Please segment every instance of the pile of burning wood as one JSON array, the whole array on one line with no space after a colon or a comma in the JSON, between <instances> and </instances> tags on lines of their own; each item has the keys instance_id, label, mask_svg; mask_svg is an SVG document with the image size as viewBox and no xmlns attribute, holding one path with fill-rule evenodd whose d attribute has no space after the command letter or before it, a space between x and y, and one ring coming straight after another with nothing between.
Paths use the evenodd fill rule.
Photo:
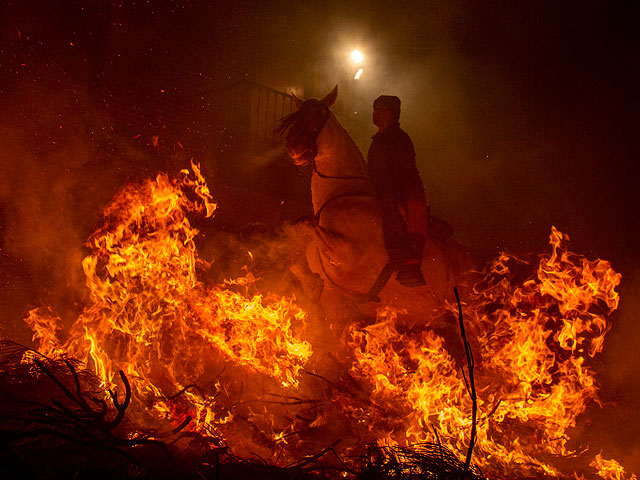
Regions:
<instances>
[{"instance_id":1,"label":"pile of burning wood","mask_svg":"<svg viewBox=\"0 0 640 480\"><path fill-rule=\"evenodd\" d=\"M103 390L97 377L71 360L53 360L35 351L9 341L0 343L0 400L3 410L0 420L0 472L3 478L61 479L72 478L150 478L251 479L255 478L290 479L349 478L362 479L379 479L484 478L477 468L467 466L441 444L425 443L411 447L383 447L376 444L369 445L361 456L349 466L339 458L334 448L338 441L287 466L279 466L260 459L249 460L236 457L221 438L183 430L189 422L163 432L151 431L144 432L126 415L132 396L129 382L124 372L119 372L124 392ZM335 457L333 462L322 461L327 454Z\"/></svg>"}]
</instances>

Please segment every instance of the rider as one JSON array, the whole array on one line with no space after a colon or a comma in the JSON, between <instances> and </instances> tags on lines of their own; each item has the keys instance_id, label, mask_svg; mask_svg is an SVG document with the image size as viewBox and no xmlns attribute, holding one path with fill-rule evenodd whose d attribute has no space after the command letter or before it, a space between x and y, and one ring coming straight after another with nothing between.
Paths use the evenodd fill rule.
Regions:
<instances>
[{"instance_id":1,"label":"rider","mask_svg":"<svg viewBox=\"0 0 640 480\"><path fill-rule=\"evenodd\" d=\"M367 158L369 176L381 205L382 213L382 224L385 246L389 255L389 261L397 266L396 280L406 286L420 286L426 284L420 269L427 232L427 207L424 188L416 165L414 146L408 134L401 129L399 125L401 99L395 96L382 95L375 100L373 106L373 123L379 130L372 138Z\"/></svg>"}]
</instances>

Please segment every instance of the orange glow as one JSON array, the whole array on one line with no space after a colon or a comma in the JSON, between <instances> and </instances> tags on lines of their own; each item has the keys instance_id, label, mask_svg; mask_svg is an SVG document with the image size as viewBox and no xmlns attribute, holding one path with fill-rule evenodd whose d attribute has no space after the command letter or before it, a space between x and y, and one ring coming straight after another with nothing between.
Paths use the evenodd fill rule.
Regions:
<instances>
[{"instance_id":1,"label":"orange glow","mask_svg":"<svg viewBox=\"0 0 640 480\"><path fill-rule=\"evenodd\" d=\"M47 311L32 311L27 320L43 353L69 356L87 363L109 387L114 382L120 369L129 377L135 397L154 418L168 418L175 425L180 424L189 413L196 421L193 427L229 421L229 413L215 408L212 399L190 391L183 393L190 406L182 414L169 398L193 382L211 374L206 371L222 360L293 386L297 385L300 370L311 354L310 344L293 333L303 329L306 315L292 300L271 295L250 294L254 282L251 275L211 287L204 286L197 278L198 271L207 268L208 264L199 258L193 240L198 231L190 225L187 214L199 212L207 218L213 214L216 207L197 165L193 164L191 170L183 170L178 180L170 180L164 173L139 185L130 185L119 192L105 211L105 226L93 234L88 243L92 253L82 261L91 300L73 326L66 342L58 344L55 334L59 321ZM222 388L213 381L212 391Z\"/></svg>"},{"instance_id":2,"label":"orange glow","mask_svg":"<svg viewBox=\"0 0 640 480\"><path fill-rule=\"evenodd\" d=\"M89 255L82 261L90 300L62 342L59 335L61 320L47 309L35 309L26 319L43 354L69 356L87 363L109 388L115 383L119 369L125 371L133 391L132 413L138 423L154 427L168 421L173 428L191 417L190 429L218 434L238 452L254 452L256 443L279 457L285 445L289 461L305 455L294 435L301 425L308 430L328 428L335 435L337 417L344 426L339 436L355 447L371 440L390 445L436 440L463 456L470 440L472 403L460 368L464 363L456 327L450 332L432 330L426 325L408 327L399 320L401 312L381 306L375 323L365 327L350 326L346 339L349 361L344 373L356 387L332 390L330 398L318 399L309 410L303 410L307 392L301 384L301 373L312 354L312 339L304 339L307 315L293 299L258 292L252 273L215 285L203 284L200 274L213 264L200 258L194 240L199 233L189 222L190 215L212 216L217 208L197 164L173 179L164 174L121 190L104 211L105 223L88 241ZM598 402L596 381L589 361L602 350L610 325L605 318L618 307L620 277L605 260L589 260L568 250L568 237L552 227L549 252L530 262L505 254L492 262L463 300L463 312L475 359L478 417L474 462L493 475L563 475L552 459L574 453L567 448L570 429L591 402ZM592 465L603 479L621 479L624 472L617 462L596 457ZM443 305L439 314L456 326L457 305ZM251 401L240 401L248 390L257 392ZM265 402L267 395L294 401ZM253 259L256 252L239 251Z\"/></svg>"},{"instance_id":3,"label":"orange glow","mask_svg":"<svg viewBox=\"0 0 640 480\"><path fill-rule=\"evenodd\" d=\"M476 461L491 472L558 475L560 471L544 458L572 454L567 448L568 429L576 425L576 419L591 401L598 401L594 373L585 360L601 350L604 336L609 329L604 316L617 308L619 299L615 288L621 279L604 260L590 261L566 250L567 236L553 228L550 236L551 254L540 256L538 266L529 276L516 283L513 279L532 266L516 258L504 254L491 265L463 306L464 315L475 340L472 346L476 360L479 419L477 426ZM440 441L454 451L466 452L471 428L471 401L458 366L447 349L453 348L433 331L401 331L397 321L399 311L379 310L377 323L361 330L352 329L350 339L356 359L351 371L351 375L370 385L373 405L386 404L401 421L394 424L378 416L375 408L364 407L354 412L372 428L384 425L388 430L384 443L404 445L422 441L436 442L434 428L438 431ZM458 308L451 305L450 310L454 315Z\"/></svg>"}]
</instances>

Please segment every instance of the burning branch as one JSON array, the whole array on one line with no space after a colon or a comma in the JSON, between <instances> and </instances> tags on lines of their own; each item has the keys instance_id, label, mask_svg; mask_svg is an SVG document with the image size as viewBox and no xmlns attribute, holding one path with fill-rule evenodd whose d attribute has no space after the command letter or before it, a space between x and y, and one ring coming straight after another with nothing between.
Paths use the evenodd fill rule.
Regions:
<instances>
[{"instance_id":1,"label":"burning branch","mask_svg":"<svg viewBox=\"0 0 640 480\"><path fill-rule=\"evenodd\" d=\"M336 445L341 442L342 439L338 439L332 443L327 447L319 452L315 454L301 459L285 467L290 469L301 468L317 460L323 456L327 453L333 450Z\"/></svg>"},{"instance_id":2,"label":"burning branch","mask_svg":"<svg viewBox=\"0 0 640 480\"><path fill-rule=\"evenodd\" d=\"M477 398L474 379L474 360L470 345L467 339L464 323L460 298L456 287L454 287L454 291L456 298L458 307L460 331L464 346L468 369L468 379L463 368L461 368L466 387L472 401L472 426L470 439L464 469L465 477L469 469L473 450L476 439L477 402Z\"/></svg>"},{"instance_id":3,"label":"burning branch","mask_svg":"<svg viewBox=\"0 0 640 480\"><path fill-rule=\"evenodd\" d=\"M63 360L73 378L75 393L70 390L56 374L39 359L33 358L33 362L58 388L76 407L74 408L55 398L49 399L53 406L38 401L22 401L21 403L32 405L39 408L29 410L29 416L11 419L24 423L35 423L51 427L51 430L41 429L41 433L50 433L62 438L80 443L84 443L87 439L114 445L131 446L146 443L150 443L165 447L162 443L147 438L129 439L121 439L112 432L124 419L126 410L131 401L131 390L127 379L123 372L120 372L125 388L125 398L123 404L118 403L117 392L109 391L115 408L118 412L113 420L107 420L108 407L104 400L92 396L88 399L101 408L97 411L90 406L82 389L78 374L72 363L67 360ZM70 430L76 434L64 434L61 430ZM98 434L91 433L92 430Z\"/></svg>"},{"instance_id":4,"label":"burning branch","mask_svg":"<svg viewBox=\"0 0 640 480\"><path fill-rule=\"evenodd\" d=\"M44 374L55 383L68 399L77 405L79 409L73 410L54 398L50 400L57 408L34 402L29 402L44 408L41 413L42 419L33 418L27 419L33 421L54 426L69 426L79 428L83 431L86 437L112 445L129 446L144 444L152 444L166 449L165 443L148 438L122 439L116 436L113 431L124 419L126 410L131 400L131 388L123 371L119 372L125 388L125 398L122 404L118 400L117 391L108 390L117 413L113 420L107 420L107 406L105 401L91 396L91 400L102 407L100 411L95 411L88 403L82 390L78 375L73 365L67 360L63 360L73 378L75 389L75 394L69 390L57 376L38 359L32 360ZM100 435L96 438L88 429L96 429ZM72 440L82 442L82 439L67 436Z\"/></svg>"},{"instance_id":5,"label":"burning branch","mask_svg":"<svg viewBox=\"0 0 640 480\"><path fill-rule=\"evenodd\" d=\"M131 399L131 390L130 385L123 371L119 372L121 378L125 387L125 399L123 404L119 403L117 392L108 390L114 406L118 412L115 418L111 421L106 421L107 405L103 400L92 397L91 400L102 407L101 411L97 412L88 404L82 391L78 375L74 367L68 360L64 360L65 365L67 366L73 378L76 392L75 395L38 359L34 359L34 363L38 366L41 371L46 374L71 401L80 407L83 414L94 421L96 425L103 433L110 432L118 426L124 418L126 410L130 403ZM52 402L72 416L75 414L56 400L52 398Z\"/></svg>"}]
</instances>

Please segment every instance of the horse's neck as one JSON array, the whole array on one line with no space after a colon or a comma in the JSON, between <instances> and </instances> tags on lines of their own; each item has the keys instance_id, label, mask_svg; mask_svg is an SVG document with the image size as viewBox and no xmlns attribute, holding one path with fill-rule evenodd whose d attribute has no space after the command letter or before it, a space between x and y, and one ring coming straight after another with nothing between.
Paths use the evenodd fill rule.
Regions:
<instances>
[{"instance_id":1,"label":"horse's neck","mask_svg":"<svg viewBox=\"0 0 640 480\"><path fill-rule=\"evenodd\" d=\"M312 177L312 199L316 213L328 200L338 195L361 193L368 193L372 190L367 177L367 168L361 152L351 137L338 121L332 113L317 140L317 154L315 158L315 165L317 172ZM323 176L332 177L360 177L360 179L345 179L323 178Z\"/></svg>"}]
</instances>

